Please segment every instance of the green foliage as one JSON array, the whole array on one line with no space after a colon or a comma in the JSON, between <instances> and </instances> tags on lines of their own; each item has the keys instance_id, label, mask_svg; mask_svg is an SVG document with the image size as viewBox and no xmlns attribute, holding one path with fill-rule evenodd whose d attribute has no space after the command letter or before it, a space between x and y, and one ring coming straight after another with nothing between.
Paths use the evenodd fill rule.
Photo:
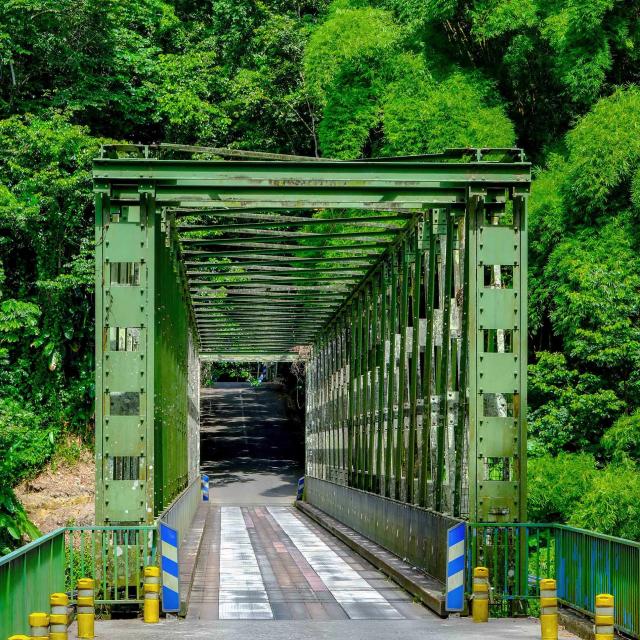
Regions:
<instances>
[{"instance_id":1,"label":"green foliage","mask_svg":"<svg viewBox=\"0 0 640 640\"><path fill-rule=\"evenodd\" d=\"M529 489L527 502L528 516L529 521L536 522L566 522L571 518L576 505L588 490L597 474L594 457L585 453L570 454L562 453L555 457L548 455L530 459L528 463L528 485Z\"/></svg>"},{"instance_id":2,"label":"green foliage","mask_svg":"<svg viewBox=\"0 0 640 640\"><path fill-rule=\"evenodd\" d=\"M496 96L495 86L481 72L466 70L453 65L437 66L435 74L428 66L423 56L408 51L403 45L410 37L409 31L393 20L390 12L368 7L343 8L341 3L334 3L328 18L313 34L306 49L304 61L306 82L309 92L323 109L323 118L318 130L321 149L326 155L341 158L353 158L369 154L395 155L437 152L449 147L482 146L512 146L514 142L514 127L505 114L504 106Z\"/></svg>"},{"instance_id":3,"label":"green foliage","mask_svg":"<svg viewBox=\"0 0 640 640\"><path fill-rule=\"evenodd\" d=\"M631 415L624 415L617 419L611 428L604 433L602 440L603 451L616 463L622 463L629 459L640 464L640 410L636 410Z\"/></svg>"},{"instance_id":4,"label":"green foliage","mask_svg":"<svg viewBox=\"0 0 640 640\"><path fill-rule=\"evenodd\" d=\"M365 78L371 82L397 52L401 35L400 29L389 12L366 7L354 9L335 9L324 23L316 29L307 44L304 61L305 79L311 93L325 104L331 99L331 94L354 78Z\"/></svg>"},{"instance_id":5,"label":"green foliage","mask_svg":"<svg viewBox=\"0 0 640 640\"><path fill-rule=\"evenodd\" d=\"M256 374L256 363L207 362L201 363L201 385L204 387L213 387L218 380L223 377L233 380L248 382L253 385L258 384L258 377Z\"/></svg>"},{"instance_id":6,"label":"green foliage","mask_svg":"<svg viewBox=\"0 0 640 640\"><path fill-rule=\"evenodd\" d=\"M633 540L640 540L640 473L637 465L626 457L627 446L632 443L622 432L629 425L621 421L615 434L606 433L605 439L619 451L618 446L622 447L623 458L601 469L597 469L593 457L585 453L573 454L562 453L555 457L548 455L532 459L528 463L529 492L528 497L528 517L530 521L566 523L573 526Z\"/></svg>"},{"instance_id":7,"label":"green foliage","mask_svg":"<svg viewBox=\"0 0 640 640\"><path fill-rule=\"evenodd\" d=\"M5 399L0 402L0 477L11 479L12 483L16 484L28 477L41 468L53 451L53 447L55 432L44 427L42 416L32 409L27 409L18 402L13 400Z\"/></svg>"},{"instance_id":8,"label":"green foliage","mask_svg":"<svg viewBox=\"0 0 640 640\"><path fill-rule=\"evenodd\" d=\"M630 179L640 166L640 90L636 85L625 89L618 89L613 95L598 102L590 113L586 115L566 137L569 154L566 181L564 187L568 193L568 202L576 206L576 216L582 217L585 213L598 213L610 208L613 201L622 196L627 202Z\"/></svg>"},{"instance_id":9,"label":"green foliage","mask_svg":"<svg viewBox=\"0 0 640 640\"><path fill-rule=\"evenodd\" d=\"M585 494L577 503L568 522L570 525L633 540L640 540L640 473L638 467L630 462L626 464L611 464L596 475Z\"/></svg>"},{"instance_id":10,"label":"green foliage","mask_svg":"<svg viewBox=\"0 0 640 640\"><path fill-rule=\"evenodd\" d=\"M529 390L530 408L529 419L530 447L532 452L545 451L556 453L563 450L576 451L581 450L594 451L598 449L600 438L606 428L617 415L623 410L624 404L612 390L603 388L603 381L593 374L581 373L576 369L569 369L564 355L559 353L540 352L536 363L529 366Z\"/></svg>"},{"instance_id":11,"label":"green foliage","mask_svg":"<svg viewBox=\"0 0 640 640\"><path fill-rule=\"evenodd\" d=\"M11 551L13 547L20 545L25 538L34 539L41 535L40 531L30 522L22 506L9 486L0 484L0 556L5 555Z\"/></svg>"},{"instance_id":12,"label":"green foliage","mask_svg":"<svg viewBox=\"0 0 640 640\"><path fill-rule=\"evenodd\" d=\"M385 155L396 155L440 152L447 148L464 147L511 147L515 141L513 125L504 113L504 108L491 98L495 95L495 87L477 72L454 71L440 82L435 82L425 70L420 74L403 75L401 79L389 86L384 108Z\"/></svg>"}]
</instances>

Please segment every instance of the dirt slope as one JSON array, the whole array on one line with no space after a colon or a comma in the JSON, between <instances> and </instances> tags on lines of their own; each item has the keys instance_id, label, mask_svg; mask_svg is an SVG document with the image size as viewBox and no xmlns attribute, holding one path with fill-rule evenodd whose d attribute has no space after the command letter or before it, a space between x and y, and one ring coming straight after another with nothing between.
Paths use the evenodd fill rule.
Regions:
<instances>
[{"instance_id":1,"label":"dirt slope","mask_svg":"<svg viewBox=\"0 0 640 640\"><path fill-rule=\"evenodd\" d=\"M15 488L16 495L24 506L32 522L44 533L65 525L82 525L94 523L95 465L93 455L90 451L83 449L78 460L72 464L61 462L50 464L34 479L23 482Z\"/></svg>"}]
</instances>

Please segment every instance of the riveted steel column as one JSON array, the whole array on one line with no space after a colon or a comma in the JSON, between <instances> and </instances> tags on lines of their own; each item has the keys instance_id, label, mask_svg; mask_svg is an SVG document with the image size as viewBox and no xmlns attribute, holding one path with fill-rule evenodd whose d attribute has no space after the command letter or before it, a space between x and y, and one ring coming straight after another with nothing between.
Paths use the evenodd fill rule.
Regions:
<instances>
[{"instance_id":1,"label":"riveted steel column","mask_svg":"<svg viewBox=\"0 0 640 640\"><path fill-rule=\"evenodd\" d=\"M453 273L454 220L452 212L447 210L443 213L446 217L446 230L445 241L446 245L444 279L441 292L442 308L442 341L437 372L438 419L437 428L437 461L435 485L435 502L434 507L436 511L443 511L443 485L445 481L446 462L445 443L447 428L447 412L449 381L451 304Z\"/></svg>"},{"instance_id":2,"label":"riveted steel column","mask_svg":"<svg viewBox=\"0 0 640 640\"><path fill-rule=\"evenodd\" d=\"M406 457L405 444L405 410L406 388L406 341L408 318L409 278L409 254L407 240L402 245L401 260L400 316L399 328L400 336L400 347L398 381L398 423L396 429L395 470L396 481L394 494L396 499L400 500L403 492L402 487L403 469Z\"/></svg>"},{"instance_id":3,"label":"riveted steel column","mask_svg":"<svg viewBox=\"0 0 640 640\"><path fill-rule=\"evenodd\" d=\"M357 369L356 365L357 347L356 314L356 305L354 300L350 306L350 323L348 340L349 354L349 399L349 415L347 427L347 456L348 486L355 486L356 482L356 465L354 451L354 443L357 425L356 424L356 383Z\"/></svg>"},{"instance_id":4,"label":"riveted steel column","mask_svg":"<svg viewBox=\"0 0 640 640\"><path fill-rule=\"evenodd\" d=\"M378 296L377 281L374 277L371 282L372 300L371 325L371 352L369 382L370 389L369 394L369 402L368 413L369 419L368 464L369 473L367 487L367 491L374 491L376 483L374 473L378 473L375 467L376 454L375 456L376 444L376 427L377 423L375 410L377 399L376 391L377 371L378 360L377 356L378 350L378 327L379 323L378 306Z\"/></svg>"},{"instance_id":5,"label":"riveted steel column","mask_svg":"<svg viewBox=\"0 0 640 640\"><path fill-rule=\"evenodd\" d=\"M412 316L412 351L410 375L410 384L409 403L410 411L409 434L407 461L407 484L406 501L412 504L415 500L415 471L416 443L418 424L418 393L419 371L420 321L420 302L422 275L422 250L424 225L419 221L413 241L414 265L413 263L411 300Z\"/></svg>"},{"instance_id":6,"label":"riveted steel column","mask_svg":"<svg viewBox=\"0 0 640 640\"><path fill-rule=\"evenodd\" d=\"M385 469L385 496L391 496L393 485L392 481L393 467L393 448L396 419L396 394L395 390L396 358L395 354L397 318L398 313L397 304L398 270L397 253L394 252L391 257L390 272L391 279L390 284L390 297L388 330L389 340L389 359L387 380L388 384L387 403L388 401L386 436Z\"/></svg>"},{"instance_id":7,"label":"riveted steel column","mask_svg":"<svg viewBox=\"0 0 640 640\"><path fill-rule=\"evenodd\" d=\"M469 248L472 273L470 277L469 349L470 353L469 385L470 393L469 419L470 447L469 455L470 519L487 522L514 521L523 517L525 510L523 475L526 429L523 402L526 398L526 217L525 196L517 196L514 201L514 221L509 225L501 215L487 215L486 208L470 206L471 219Z\"/></svg>"},{"instance_id":8,"label":"riveted steel column","mask_svg":"<svg viewBox=\"0 0 640 640\"><path fill-rule=\"evenodd\" d=\"M96 477L96 522L103 523L152 522L155 515L154 477L154 406L153 401L154 379L153 373L154 329L154 258L155 210L149 200L150 185L140 186L139 205L112 204L108 187L96 189Z\"/></svg>"},{"instance_id":9,"label":"riveted steel column","mask_svg":"<svg viewBox=\"0 0 640 640\"><path fill-rule=\"evenodd\" d=\"M380 271L379 294L380 292L380 322L378 360L377 435L376 458L376 466L377 482L375 487L375 491L380 494L384 494L384 488L382 484L382 480L385 475L383 468L383 455L385 420L385 406L384 402L385 396L386 347L387 337L387 267L385 263Z\"/></svg>"},{"instance_id":10,"label":"riveted steel column","mask_svg":"<svg viewBox=\"0 0 640 640\"><path fill-rule=\"evenodd\" d=\"M426 317L425 340L425 345L423 357L423 374L422 387L423 409L422 436L422 448L420 478L420 491L419 504L424 507L432 506L432 501L428 493L428 484L431 479L432 442L431 437L431 400L433 393L433 360L434 339L433 332L436 262L436 233L433 210L429 216L429 222L427 226L428 238L428 257L425 276L425 313Z\"/></svg>"},{"instance_id":11,"label":"riveted steel column","mask_svg":"<svg viewBox=\"0 0 640 640\"><path fill-rule=\"evenodd\" d=\"M461 346L459 384L459 404L457 420L455 430L455 477L453 515L459 517L468 511L468 495L463 506L463 496L465 457L467 453L467 445L468 435L466 431L468 423L468 407L469 401L467 393L469 374L469 305L470 293L469 289L470 267L469 239L470 220L475 214L475 210L480 204L479 198L475 197L470 200L469 207L462 223L464 227L463 264L463 278L462 287L463 303L461 329Z\"/></svg>"}]
</instances>

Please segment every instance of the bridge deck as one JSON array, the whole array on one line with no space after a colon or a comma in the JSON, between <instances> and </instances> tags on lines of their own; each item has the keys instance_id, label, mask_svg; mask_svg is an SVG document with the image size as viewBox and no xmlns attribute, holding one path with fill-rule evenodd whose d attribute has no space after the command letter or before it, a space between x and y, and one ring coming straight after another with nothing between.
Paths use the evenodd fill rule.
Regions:
<instances>
[{"instance_id":1,"label":"bridge deck","mask_svg":"<svg viewBox=\"0 0 640 640\"><path fill-rule=\"evenodd\" d=\"M383 619L413 619L434 617L427 609L413 602L410 596L373 567L320 527L290 506L258 506L254 507L212 506L195 578L187 620L247 619L304 620Z\"/></svg>"}]
</instances>

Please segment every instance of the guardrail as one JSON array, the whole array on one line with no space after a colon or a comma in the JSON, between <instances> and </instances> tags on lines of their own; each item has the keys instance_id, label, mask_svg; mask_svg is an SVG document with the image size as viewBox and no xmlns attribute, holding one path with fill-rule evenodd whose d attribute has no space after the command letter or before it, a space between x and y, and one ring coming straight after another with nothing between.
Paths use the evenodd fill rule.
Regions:
<instances>
[{"instance_id":1,"label":"guardrail","mask_svg":"<svg viewBox=\"0 0 640 640\"><path fill-rule=\"evenodd\" d=\"M65 587L65 546L64 529L58 529L0 558L0 604L0 638L5 638L15 634L28 632L27 619L30 612L37 611L48 611L50 593L64 591Z\"/></svg>"},{"instance_id":2,"label":"guardrail","mask_svg":"<svg viewBox=\"0 0 640 640\"><path fill-rule=\"evenodd\" d=\"M156 525L135 526L73 526L60 528L0 558L0 638L28 632L28 615L35 611L49 611L49 594L56 592L68 592L71 603L75 602L77 581L81 578L93 578L95 582L95 605L143 604L143 572L145 566L156 564L158 535ZM184 540L200 501L200 479L198 476L158 519L179 531L180 539Z\"/></svg>"},{"instance_id":3,"label":"guardrail","mask_svg":"<svg viewBox=\"0 0 640 640\"><path fill-rule=\"evenodd\" d=\"M195 514L201 501L201 477L197 476L183 491L165 511L158 517L158 521L163 523L178 531L179 539L181 543L185 541Z\"/></svg>"},{"instance_id":4,"label":"guardrail","mask_svg":"<svg viewBox=\"0 0 640 640\"><path fill-rule=\"evenodd\" d=\"M595 608L595 596L602 593L612 594L615 599L615 624L617 629L635 638L640 638L640 543L567 526L526 523L474 523L469 525L468 550L467 585L471 585L473 566L484 566L488 567L493 606L506 607L513 614L524 601L536 601L539 597L539 581L543 578L554 578L557 582L558 597L561 603L568 607L592 616Z\"/></svg>"},{"instance_id":5,"label":"guardrail","mask_svg":"<svg viewBox=\"0 0 640 640\"><path fill-rule=\"evenodd\" d=\"M71 603L75 602L76 585L79 578L88 577L95 579L95 605L103 605L143 603L142 587L144 566L156 563L156 528L152 526L91 526L60 528L0 558L0 628L0 639L29 631L28 614L37 611L49 612L49 598L51 593L66 592L71 595Z\"/></svg>"}]
</instances>

